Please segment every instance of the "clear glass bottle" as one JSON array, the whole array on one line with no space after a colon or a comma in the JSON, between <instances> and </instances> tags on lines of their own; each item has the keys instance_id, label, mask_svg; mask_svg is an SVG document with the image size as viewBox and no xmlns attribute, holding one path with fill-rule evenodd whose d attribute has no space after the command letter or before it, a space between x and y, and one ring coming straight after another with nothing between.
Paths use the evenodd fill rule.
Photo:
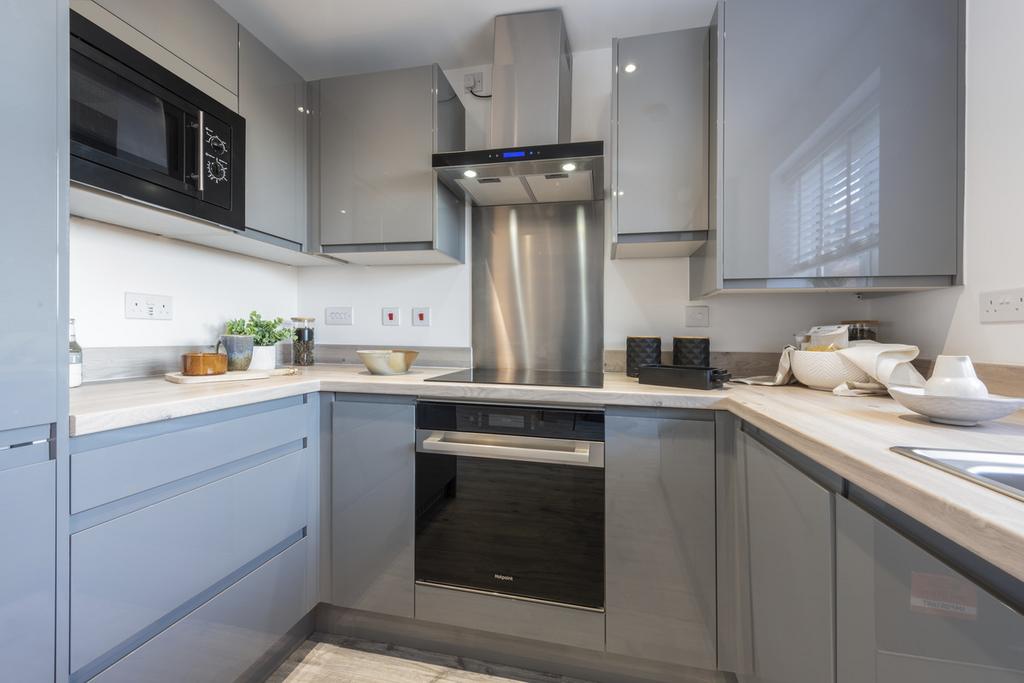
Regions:
<instances>
[{"instance_id":1,"label":"clear glass bottle","mask_svg":"<svg viewBox=\"0 0 1024 683\"><path fill-rule=\"evenodd\" d=\"M82 349L76 340L75 319L71 318L69 321L69 387L73 388L81 385L83 380L82 365L83 356Z\"/></svg>"},{"instance_id":2,"label":"clear glass bottle","mask_svg":"<svg viewBox=\"0 0 1024 683\"><path fill-rule=\"evenodd\" d=\"M293 365L298 366L312 366L314 362L314 326L315 318L309 317L292 317L294 333L293 346Z\"/></svg>"}]
</instances>

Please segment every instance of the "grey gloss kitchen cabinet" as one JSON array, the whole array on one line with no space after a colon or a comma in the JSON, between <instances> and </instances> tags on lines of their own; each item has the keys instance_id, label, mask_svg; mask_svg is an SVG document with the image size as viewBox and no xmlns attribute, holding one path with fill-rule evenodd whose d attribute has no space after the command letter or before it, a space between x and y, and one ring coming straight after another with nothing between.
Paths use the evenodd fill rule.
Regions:
<instances>
[{"instance_id":1,"label":"grey gloss kitchen cabinet","mask_svg":"<svg viewBox=\"0 0 1024 683\"><path fill-rule=\"evenodd\" d=\"M409 618L414 617L415 445L415 399L338 394L333 403L332 432L332 512L331 516L332 574L331 605Z\"/></svg>"},{"instance_id":2,"label":"grey gloss kitchen cabinet","mask_svg":"<svg viewBox=\"0 0 1024 683\"><path fill-rule=\"evenodd\" d=\"M954 285L959 273L962 218L964 1L960 0L725 0L719 4L712 59L718 84L713 107L720 139L716 144L713 243L699 253L701 263L691 270L693 296L724 289L829 288L889 288Z\"/></svg>"},{"instance_id":3,"label":"grey gloss kitchen cabinet","mask_svg":"<svg viewBox=\"0 0 1024 683\"><path fill-rule=\"evenodd\" d=\"M902 683L906 681L927 681L931 683L1007 683L1024 681L1024 616L999 599L851 501L839 498L836 503L837 639L837 683Z\"/></svg>"},{"instance_id":4,"label":"grey gloss kitchen cabinet","mask_svg":"<svg viewBox=\"0 0 1024 683\"><path fill-rule=\"evenodd\" d=\"M306 83L300 76L243 27L238 29L238 98L239 112L246 120L246 178L245 209L246 227L287 241L301 251L307 242L306 195Z\"/></svg>"},{"instance_id":5,"label":"grey gloss kitchen cabinet","mask_svg":"<svg viewBox=\"0 0 1024 683\"><path fill-rule=\"evenodd\" d=\"M463 106L437 64L375 73L347 76L319 81L319 145L319 222L321 251L352 262L371 264L408 263L452 263L464 260L465 211L463 202L439 183L432 169L432 153L464 149L465 117Z\"/></svg>"},{"instance_id":6,"label":"grey gloss kitchen cabinet","mask_svg":"<svg viewBox=\"0 0 1024 683\"><path fill-rule=\"evenodd\" d=\"M824 683L834 680L834 494L791 463L802 456L789 453L787 459L744 431L731 436L735 439L731 452L720 451L720 476L732 478L719 481L719 583L722 588L719 639L726 644L719 667L736 673L740 681L756 683ZM842 485L836 477L836 488Z\"/></svg>"},{"instance_id":7,"label":"grey gloss kitchen cabinet","mask_svg":"<svg viewBox=\"0 0 1024 683\"><path fill-rule=\"evenodd\" d=\"M709 29L704 27L613 40L612 137L611 141L613 253L614 257L689 255L704 242L708 228L708 151Z\"/></svg>"},{"instance_id":8,"label":"grey gloss kitchen cabinet","mask_svg":"<svg viewBox=\"0 0 1024 683\"><path fill-rule=\"evenodd\" d=\"M714 670L716 662L715 567L715 425L711 411L689 411L609 409L606 416L606 648L608 652Z\"/></svg>"}]
</instances>

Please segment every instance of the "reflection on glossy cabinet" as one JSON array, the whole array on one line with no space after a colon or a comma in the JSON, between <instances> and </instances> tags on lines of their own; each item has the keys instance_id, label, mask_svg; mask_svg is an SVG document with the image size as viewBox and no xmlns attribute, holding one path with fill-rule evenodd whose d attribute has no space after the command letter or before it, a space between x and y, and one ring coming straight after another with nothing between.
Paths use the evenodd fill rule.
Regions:
<instances>
[{"instance_id":1,"label":"reflection on glossy cabinet","mask_svg":"<svg viewBox=\"0 0 1024 683\"><path fill-rule=\"evenodd\" d=\"M837 499L837 683L903 683L909 681L927 681L931 683L1019 683L1024 680L1024 616L853 503Z\"/></svg>"},{"instance_id":2,"label":"reflection on glossy cabinet","mask_svg":"<svg viewBox=\"0 0 1024 683\"><path fill-rule=\"evenodd\" d=\"M725 0L720 6L718 33L723 58L716 68L720 83L721 167L717 169L722 214L717 216L718 244L705 255L718 263L718 279L702 282L702 289L805 287L940 286L953 284L960 266L959 235L962 222L963 58L964 0Z\"/></svg>"},{"instance_id":3,"label":"reflection on glossy cabinet","mask_svg":"<svg viewBox=\"0 0 1024 683\"><path fill-rule=\"evenodd\" d=\"M629 234L672 233L708 230L708 224L708 29L704 27L618 39L613 43L614 65L612 177L612 217L616 242L624 242Z\"/></svg>"},{"instance_id":4,"label":"reflection on glossy cabinet","mask_svg":"<svg viewBox=\"0 0 1024 683\"><path fill-rule=\"evenodd\" d=\"M354 262L384 262L368 254L391 254L393 259L418 252L439 253L449 262L463 260L464 209L462 203L437 181L430 162L432 153L463 149L466 123L461 103L438 65L417 67L319 80L319 153L320 239L323 250Z\"/></svg>"},{"instance_id":5,"label":"reflection on glossy cabinet","mask_svg":"<svg viewBox=\"0 0 1024 683\"><path fill-rule=\"evenodd\" d=\"M415 405L413 400L387 397L338 396L333 404L332 465L332 604L372 612L412 618L414 613L415 449Z\"/></svg>"},{"instance_id":6,"label":"reflection on glossy cabinet","mask_svg":"<svg viewBox=\"0 0 1024 683\"><path fill-rule=\"evenodd\" d=\"M745 458L746 501L749 529L750 620L752 651L749 673L740 676L740 680L759 683L826 683L834 680L834 534L833 529L834 495L744 432L739 439Z\"/></svg>"},{"instance_id":7,"label":"reflection on glossy cabinet","mask_svg":"<svg viewBox=\"0 0 1024 683\"><path fill-rule=\"evenodd\" d=\"M238 98L239 112L246 120L246 177L245 209L246 227L289 241L300 250L306 243L306 126L307 122L305 81L286 64L244 28L240 28L238 41L239 77Z\"/></svg>"},{"instance_id":8,"label":"reflection on glossy cabinet","mask_svg":"<svg viewBox=\"0 0 1024 683\"><path fill-rule=\"evenodd\" d=\"M715 480L715 426L709 411L635 411L621 409L608 412L606 419L606 648L608 652L714 670L716 661L714 484Z\"/></svg>"}]
</instances>

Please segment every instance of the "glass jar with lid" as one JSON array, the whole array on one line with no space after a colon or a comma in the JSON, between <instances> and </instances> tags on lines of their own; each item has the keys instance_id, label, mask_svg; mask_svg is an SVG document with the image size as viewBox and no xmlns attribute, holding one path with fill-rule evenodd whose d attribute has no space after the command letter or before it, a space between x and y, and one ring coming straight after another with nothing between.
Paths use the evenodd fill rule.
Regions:
<instances>
[{"instance_id":1,"label":"glass jar with lid","mask_svg":"<svg viewBox=\"0 0 1024 683\"><path fill-rule=\"evenodd\" d=\"M315 317L291 317L294 331L293 346L293 365L298 366L312 366L314 362L314 329Z\"/></svg>"},{"instance_id":2,"label":"glass jar with lid","mask_svg":"<svg viewBox=\"0 0 1024 683\"><path fill-rule=\"evenodd\" d=\"M850 320L848 321L842 321L842 324L847 325L849 334L848 338L850 342L857 341L877 341L880 323L876 320Z\"/></svg>"}]
</instances>

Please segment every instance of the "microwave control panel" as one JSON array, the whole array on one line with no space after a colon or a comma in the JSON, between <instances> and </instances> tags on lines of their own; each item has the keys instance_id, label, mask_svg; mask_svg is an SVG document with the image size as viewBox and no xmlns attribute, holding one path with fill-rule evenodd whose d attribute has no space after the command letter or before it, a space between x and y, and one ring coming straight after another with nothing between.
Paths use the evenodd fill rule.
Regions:
<instances>
[{"instance_id":1,"label":"microwave control panel","mask_svg":"<svg viewBox=\"0 0 1024 683\"><path fill-rule=\"evenodd\" d=\"M201 171L204 175L204 183L203 200L230 210L232 202L231 179L233 170L231 166L231 128L206 112L204 116L203 143L203 158Z\"/></svg>"}]
</instances>

